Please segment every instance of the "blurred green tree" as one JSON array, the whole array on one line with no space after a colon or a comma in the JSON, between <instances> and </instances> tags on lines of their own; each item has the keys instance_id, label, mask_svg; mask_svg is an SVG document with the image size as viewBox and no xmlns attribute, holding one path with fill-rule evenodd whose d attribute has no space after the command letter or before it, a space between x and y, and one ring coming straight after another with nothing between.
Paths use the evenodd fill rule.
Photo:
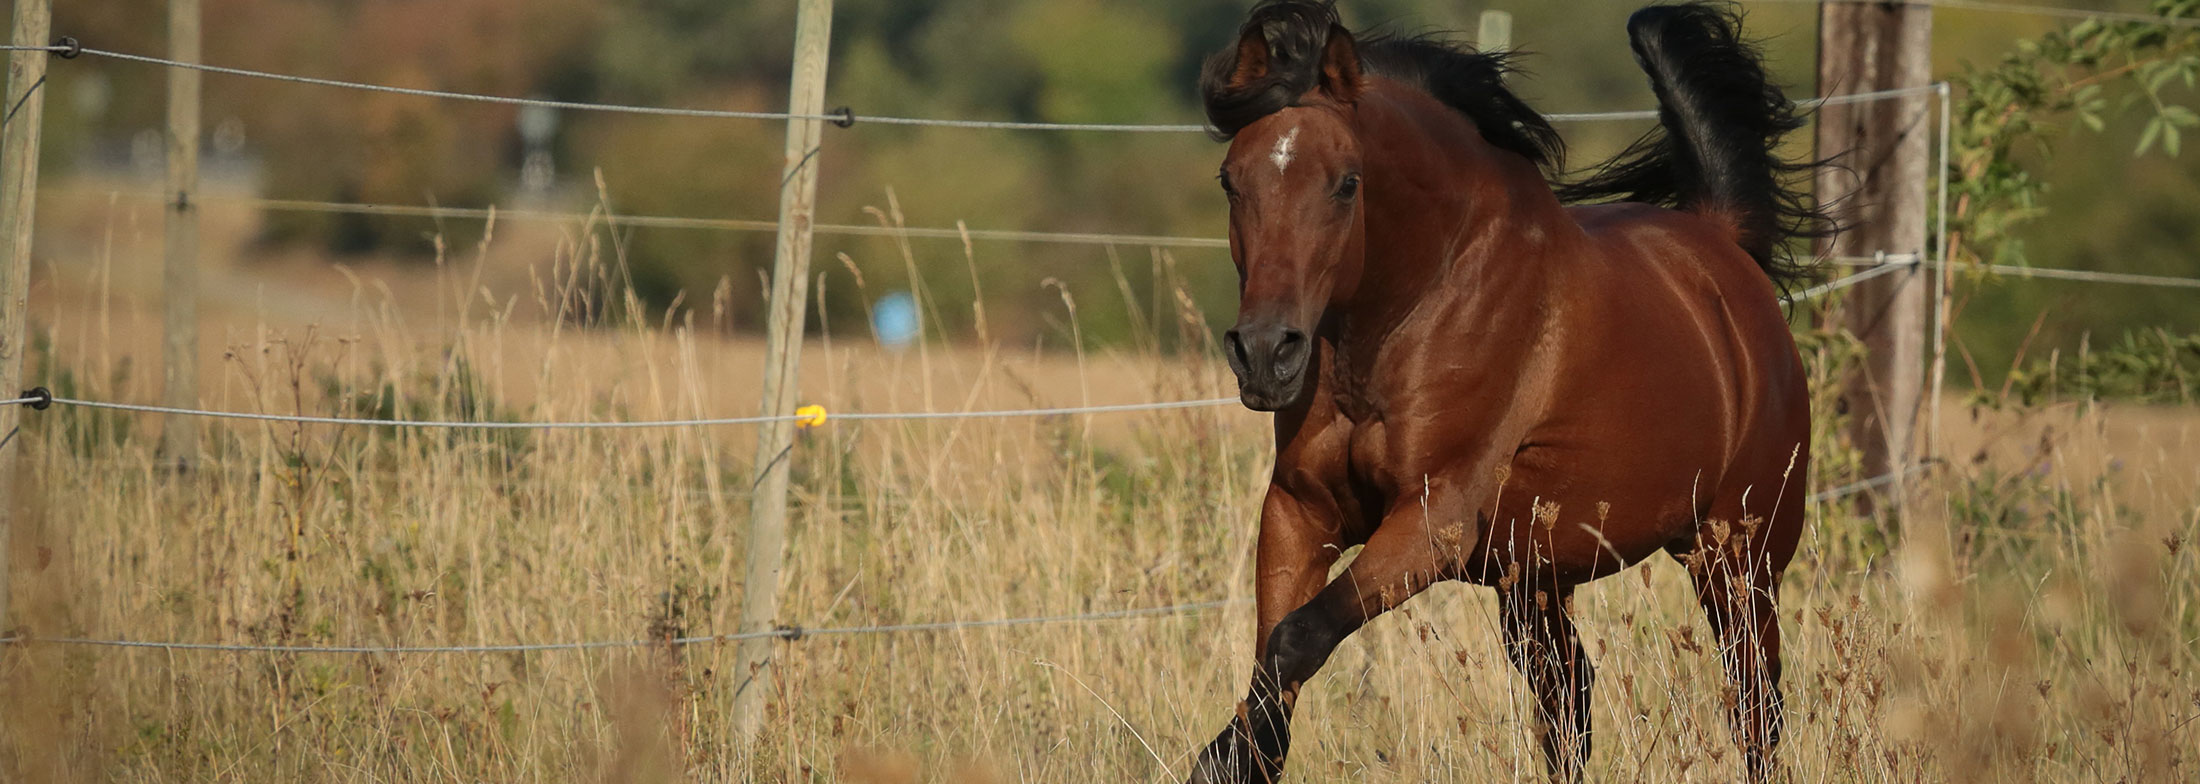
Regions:
<instances>
[{"instance_id":1,"label":"blurred green tree","mask_svg":"<svg viewBox=\"0 0 2200 784\"><path fill-rule=\"evenodd\" d=\"M221 65L449 90L589 101L768 110L784 106L794 3L666 0L205 0L207 59ZM837 0L828 97L865 115L1113 122L1198 122L1193 82L1201 60L1228 42L1251 0L1107 3L1102 0ZM1211 176L1221 148L1198 134L1145 135L916 129L863 123L825 135L820 221L873 224L891 189L910 225L1219 236L1225 213ZM210 75L205 99L208 128L233 119L244 127L266 197L473 206L510 201L520 158L515 109ZM2158 111L2131 79L2158 79L2176 106L2184 72L2151 64L2086 100L2131 101L2141 120L2041 152L2023 124L2002 156L2034 183L2059 182L2058 191L2006 189L2022 205L2003 231L1984 215L1964 226L1967 246L1989 251L2004 236L2043 264L2179 274L2200 273L2192 254L2199 163L2134 162L2127 153L2151 132L2153 150L2181 143L2190 116ZM1059 279L1082 298L1083 335L1098 341L1124 341L1133 322L1122 289L1147 309L1171 300L1143 248L1115 248L1125 281L1118 283L1105 248L979 242L974 276L958 242L916 241L912 266L892 241L821 236L817 268L828 280L821 317L854 323L872 296L921 283L942 323L928 334L954 340L972 334L972 299L982 289L996 337L1062 336L1060 295L1041 281ZM776 211L781 125L569 112L560 117L558 206L585 211L603 200L616 213L769 219ZM1483 9L1512 11L1524 94L1547 112L1643 108L1653 101L1625 45L1624 18L1641 0L1559 3L1362 0L1343 4L1348 23L1398 32L1471 31ZM2200 329L2179 295L2026 283L1982 289L1963 313L1963 334L1984 364L2006 363L2037 313L2054 310L2038 341L2067 347L2087 328L2112 333L2161 322L2182 333ZM722 292L737 326L757 324L758 273L771 262L769 234L643 228L620 235L633 278L653 307L707 302ZM162 126L164 71L85 57L55 68L53 88L101 78L112 97L100 111L49 100L48 160L56 173ZM438 229L450 247L470 245L477 224L394 217L267 213L266 240L288 246L421 259ZM166 48L159 0L90 0L57 4L55 29L105 49L158 54ZM1963 60L1994 62L2013 44L2061 27L2057 20L1946 9L1935 28L1935 53L1945 72ZM1815 8L1748 3L1749 24L1790 86L1809 84ZM1220 251L1179 251L1179 267L1198 305L1219 314L1232 307L1234 274ZM1641 123L1564 124L1576 166L1591 165L1645 129ZM2082 123L2084 116L2044 103L2026 122L2049 131ZM2135 36L2126 25L2059 34L2074 53L2104 34ZM2187 13L2195 0L2130 1L2100 6ZM2024 100L2050 100L2053 82L2041 82ZM864 276L862 288L834 254L843 252ZM2167 33L2132 44L2159 48L2177 38ZM2083 68L2043 78L2085 79ZM2042 65L2036 41L2027 63Z\"/></svg>"}]
</instances>

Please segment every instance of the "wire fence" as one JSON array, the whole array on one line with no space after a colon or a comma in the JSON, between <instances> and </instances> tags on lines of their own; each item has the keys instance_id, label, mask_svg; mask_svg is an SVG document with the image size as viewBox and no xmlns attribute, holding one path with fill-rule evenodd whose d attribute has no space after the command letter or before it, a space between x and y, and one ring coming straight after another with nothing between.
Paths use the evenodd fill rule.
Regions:
<instances>
[{"instance_id":1,"label":"wire fence","mask_svg":"<svg viewBox=\"0 0 2200 784\"><path fill-rule=\"evenodd\" d=\"M406 420L276 414L211 410L85 400L65 397L35 396L4 402L0 405L30 403L48 400L53 404L138 413L297 424L434 429L533 430L587 430L710 427L785 422L823 424L832 420L863 421L920 421L1016 418L1159 411L1222 406L1239 403L1235 397L1106 405L995 410L902 412L858 412L836 413L820 408L811 413L740 417L618 421L526 421Z\"/></svg>"},{"instance_id":2,"label":"wire fence","mask_svg":"<svg viewBox=\"0 0 2200 784\"><path fill-rule=\"evenodd\" d=\"M727 634L564 642L432 646L424 645L323 645L212 643L77 637L0 637L0 645L32 644L237 653L394 655L406 654L468 654L550 652L690 646L772 638L794 642L814 637L922 633L1106 621L1191 614L1249 603L1251 599L1239 598L1084 613L969 620L808 628L788 625L768 630ZM1891 473L1808 495L1808 503L1827 503L1893 483L1930 468L1922 462Z\"/></svg>"},{"instance_id":3,"label":"wire fence","mask_svg":"<svg viewBox=\"0 0 2200 784\"><path fill-rule=\"evenodd\" d=\"M1838 266L1865 269L1799 291L1789 298L1793 301L1807 301L1882 276L1905 270L1951 267L1957 270L1974 270L2013 277L2064 280L2080 282L2166 288L2200 288L2200 278L1998 264L1982 264L1950 263L1912 253L1901 253L1862 257L1846 256L1825 259L1828 263Z\"/></svg>"},{"instance_id":4,"label":"wire fence","mask_svg":"<svg viewBox=\"0 0 2200 784\"><path fill-rule=\"evenodd\" d=\"M2195 278L2100 271L2035 267L2003 264L1985 264L1978 267L1990 272L2014 277L2052 279L2097 283L2173 288L2200 288L2200 278ZM1958 269L1968 268L1958 264Z\"/></svg>"},{"instance_id":5,"label":"wire fence","mask_svg":"<svg viewBox=\"0 0 2200 784\"><path fill-rule=\"evenodd\" d=\"M124 61L248 78L419 97L578 111L718 119L823 121L844 128L867 124L1001 130L1208 134L1209 126L1197 123L1072 123L923 118L859 114L847 106L830 113L818 114L671 107L517 97L397 86L306 76L182 61L146 55L83 47L81 54ZM1929 93L1939 88L1927 85L1814 98L1798 102L1803 108L1873 101ZM1593 122L1656 119L1658 110L1545 114L1544 118L1556 122Z\"/></svg>"},{"instance_id":6,"label":"wire fence","mask_svg":"<svg viewBox=\"0 0 2200 784\"><path fill-rule=\"evenodd\" d=\"M0 637L0 644L25 643L195 651L318 654L415 654L512 653L701 645L767 638L797 641L812 637L935 632L1071 623L1082 623L1198 613L1249 602L1241 598L1097 612L1012 618L813 628L783 627L768 630L730 634L571 642L438 646L388 645L290 645L203 643L69 637Z\"/></svg>"},{"instance_id":7,"label":"wire fence","mask_svg":"<svg viewBox=\"0 0 2200 784\"><path fill-rule=\"evenodd\" d=\"M276 211L295 211L482 220L521 220L578 223L597 221L614 226L769 232L778 229L775 221L755 219L721 219L674 216L627 216L607 212L585 213L545 210L422 206L274 199L245 196L202 195L200 203L224 203ZM1220 249L1229 248L1227 238L1166 235L925 227L846 224L816 224L812 230L820 234L868 237ZM2200 288L2200 278L2002 264L1957 264L1957 269L1978 270L2017 277L2174 288ZM1873 256L1837 256L1822 260L1838 267L1941 267L1943 262L1911 253L1892 253ZM1862 279L1840 278L1799 292L1792 299L1808 300L1857 283ZM115 192L157 201L165 195L147 191L119 191Z\"/></svg>"},{"instance_id":8,"label":"wire fence","mask_svg":"<svg viewBox=\"0 0 2200 784\"><path fill-rule=\"evenodd\" d=\"M431 98L581 111L720 119L777 120L797 119L835 121L843 118L839 114L799 115L782 112L744 111L616 104L515 97L394 86L333 79L329 79L181 61L165 58L85 47L82 54L96 57L218 74L336 88Z\"/></svg>"},{"instance_id":9,"label":"wire fence","mask_svg":"<svg viewBox=\"0 0 2200 784\"><path fill-rule=\"evenodd\" d=\"M1120 404L985 410L892 412L833 412L817 406L807 413L737 417L642 420L552 421L405 420L213 410L89 400L55 396L41 389L15 399L0 401L0 405L59 405L137 413L292 424L431 429L531 430L614 430L734 426L781 422L820 424L830 421L927 421L1018 418L1147 412L1228 406L1240 402L1232 397ZM1907 253L1857 257L1836 257L1827 260L1840 266L1872 266L1793 293L1789 301L1809 301L1878 277L1902 271L1945 266L1943 262ZM1994 264L1977 265L1978 269L2012 276L2153 287L2200 288L2200 278L2192 278Z\"/></svg>"},{"instance_id":10,"label":"wire fence","mask_svg":"<svg viewBox=\"0 0 2200 784\"><path fill-rule=\"evenodd\" d=\"M775 232L779 225L773 220L674 216L631 216L605 212L585 213L554 210L508 209L497 207L450 207L279 199L204 193L196 198L200 204L230 204L272 211L375 215L470 220L518 220L581 224L595 221L614 227L665 228L757 232ZM829 223L813 225L813 232L824 235L939 240L964 240L1064 244L1226 249L1229 243L1223 238L1091 232L1055 232L1018 230L897 226ZM125 191L98 191L154 201L168 199L168 195L151 191L133 190Z\"/></svg>"},{"instance_id":11,"label":"wire fence","mask_svg":"<svg viewBox=\"0 0 2200 784\"><path fill-rule=\"evenodd\" d=\"M2200 278L2189 277L1988 263L1950 263L1905 253L1874 256L1842 256L1826 258L1826 262L1835 266L1873 268L1875 275L1915 266L1927 268L1951 267L1959 271L1972 271L2023 278L2065 280L2080 282L2168 288L2200 288ZM1860 281L1853 275L1836 279L1813 289L1805 289L1806 293L1822 287L1828 291L1846 287Z\"/></svg>"},{"instance_id":12,"label":"wire fence","mask_svg":"<svg viewBox=\"0 0 2200 784\"><path fill-rule=\"evenodd\" d=\"M1898 262L1894 256L1884 256L1882 263L1876 266L1807 288L1790 296L1791 301L1808 301L1868 280L1898 271L1917 268L1919 264L1917 257L1913 254L1904 254Z\"/></svg>"},{"instance_id":13,"label":"wire fence","mask_svg":"<svg viewBox=\"0 0 2200 784\"><path fill-rule=\"evenodd\" d=\"M1205 123L1067 123L925 118L859 114L849 107L822 114L671 107L503 96L376 84L220 66L80 46L73 40L50 46L5 46L6 51L44 51L70 59L79 55L232 76L417 97L580 111L713 119L822 121L844 128L860 124L995 130L1148 133L1207 133ZM571 642L455 646L265 645L55 637L0 637L0 643L31 643L169 650L317 654L423 654L558 651L698 645L764 638L793 641L816 636L913 633L1114 620L1204 612L1248 601L1232 599L1075 614L805 629L789 627L732 634ZM515 422L398 420L270 414L129 404L58 397L39 391L0 405L67 406L149 414L316 425L460 429L621 429L706 427L792 421L817 425L829 419L856 421L906 421L1034 417L1191 409L1236 404L1235 397L1113 405L966 411L801 413L795 415L627 421ZM767 231L779 229L775 221L647 216L584 215L549 211L427 207L233 197L207 197L267 209L482 219L601 220L616 225ZM819 234L1215 248L1228 247L1225 239L1152 235L897 227L827 224L813 227ZM1797 292L1791 300L1810 300L1897 271L1945 265L1914 254L1884 254L1866 259L1842 258L1833 263L1866 268ZM1964 0L1921 0L1937 7L2196 27L2200 20ZM1979 265L1988 271L2015 276L2162 287L2200 288L2200 279L2006 265ZM1900 98L1947 90L1937 84L1799 100L1804 108ZM1830 502L1897 482L1926 468L1922 464L1808 495L1808 502ZM1545 114L1554 122L1594 122L1656 119L1658 110ZM1760 0L1765 2L1858 3L1872 0Z\"/></svg>"},{"instance_id":14,"label":"wire fence","mask_svg":"<svg viewBox=\"0 0 2200 784\"><path fill-rule=\"evenodd\" d=\"M599 221L610 226L768 232L777 230L777 221L754 219L723 219L679 216L623 215L607 212L586 213L549 210L427 206L278 199L208 193L197 198L201 204L229 204L267 210L483 220L518 220L573 223ZM1227 238L1168 235L927 227L845 224L815 224L814 233L866 237L1222 249L1230 247ZM2017 277L2178 288L2200 288L2200 278L2014 265L1956 263L1958 270L1978 270ZM1913 253L1890 253L1871 256L1832 256L1821 260L1836 267L1879 267L1883 265L1939 267L1943 262ZM1858 281L1834 280L1824 292L1815 287L1796 294L1798 299L1814 298ZM167 197L155 191L97 191L156 201Z\"/></svg>"},{"instance_id":15,"label":"wire fence","mask_svg":"<svg viewBox=\"0 0 2200 784\"><path fill-rule=\"evenodd\" d=\"M1908 477L1929 470L1933 464L1928 462L1920 462L1895 471L1815 493L1806 497L1806 501L1812 503L1822 503L1836 501L1847 497L1902 481Z\"/></svg>"}]
</instances>

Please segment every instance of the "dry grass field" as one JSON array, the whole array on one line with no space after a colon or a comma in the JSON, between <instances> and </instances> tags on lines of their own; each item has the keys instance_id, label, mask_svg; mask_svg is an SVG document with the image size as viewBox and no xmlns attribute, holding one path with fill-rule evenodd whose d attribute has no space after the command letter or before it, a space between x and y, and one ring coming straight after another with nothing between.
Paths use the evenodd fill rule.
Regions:
<instances>
[{"instance_id":1,"label":"dry grass field","mask_svg":"<svg viewBox=\"0 0 2200 784\"><path fill-rule=\"evenodd\" d=\"M1224 599L1242 601L1199 613L1075 623L787 640L762 744L742 755L729 735L733 645L464 654L247 653L78 646L41 640L0 650L0 781L562 781L1145 782L1178 780L1242 691L1251 645L1251 543L1267 457L1264 416L1223 408L1121 415L924 423L838 422L804 433L793 456L796 498L783 617L810 628L1082 613ZM61 407L25 416L11 618L31 637L319 645L460 645L658 638L734 631L752 434L747 428L481 433L196 422ZM1780 757L1792 782L2026 781L2179 782L2200 777L2200 412L2103 404L1970 412L1951 401L1945 414L1944 464L1913 481L1901 521L1820 503L1784 591L1789 731ZM355 416L618 419L752 414L759 348L714 329L711 303L667 324L598 319L616 257L583 226L505 237L538 262L477 263L467 248L436 268L288 266L210 272L203 389L210 408ZM1540 780L1525 688L1503 658L1489 592L1450 584L1377 621L1341 648L1301 702L1290 775L1299 782ZM1733 781L1740 765L1724 721L1726 687L1682 568L1661 557L1582 591L1577 613L1599 668L1592 782ZM840 411L954 410L1212 397L1229 391L1227 371L1208 357L1007 345L878 350L860 324L833 326L807 349L803 396ZM33 380L82 399L158 401L155 227L117 211L67 236L109 239L55 250L37 275ZM201 427L208 457L182 474L155 459L162 427ZM1182 307L1145 315L1151 332L1203 333L1206 316ZM1077 308L1125 307L1118 291L1073 291ZM1857 477L1812 476L1819 489Z\"/></svg>"}]
</instances>

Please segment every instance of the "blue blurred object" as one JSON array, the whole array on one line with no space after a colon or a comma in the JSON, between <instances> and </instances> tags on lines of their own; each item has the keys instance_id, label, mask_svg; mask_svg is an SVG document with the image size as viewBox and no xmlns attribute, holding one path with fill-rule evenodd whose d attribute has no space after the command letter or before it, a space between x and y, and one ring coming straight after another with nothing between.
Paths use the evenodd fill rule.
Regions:
<instances>
[{"instance_id":1,"label":"blue blurred object","mask_svg":"<svg viewBox=\"0 0 2200 784\"><path fill-rule=\"evenodd\" d=\"M876 337L883 346L898 350L906 347L916 339L920 331L920 321L916 303L912 295L902 290L883 295L874 306L872 314L872 324Z\"/></svg>"}]
</instances>

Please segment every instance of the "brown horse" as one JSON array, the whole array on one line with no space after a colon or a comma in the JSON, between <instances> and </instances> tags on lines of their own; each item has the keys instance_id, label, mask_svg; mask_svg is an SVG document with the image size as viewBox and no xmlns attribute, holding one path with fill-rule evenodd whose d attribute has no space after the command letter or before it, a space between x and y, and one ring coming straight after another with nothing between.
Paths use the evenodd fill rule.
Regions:
<instances>
[{"instance_id":1,"label":"brown horse","mask_svg":"<svg viewBox=\"0 0 2200 784\"><path fill-rule=\"evenodd\" d=\"M1776 139L1801 123L1740 36L1737 15L1708 5L1653 6L1630 18L1631 43L1660 100L1662 126L1590 180L1555 192L1541 167L1555 167L1560 143L1547 122L1505 89L1506 59L1422 38L1354 38L1327 2L1271 0L1254 8L1235 46L1209 60L1201 84L1210 124L1231 143L1219 178L1231 204L1229 238L1241 279L1239 320L1224 342L1245 406L1275 413L1276 463L1259 522L1256 655L1249 694L1194 768L1193 782L1271 782L1281 773L1295 698L1335 648L1363 624L1444 579L1495 587L1507 652L1538 698L1540 741L1553 778L1578 780L1590 751L1591 665L1569 616L1573 588L1664 551L1686 564L1735 688L1731 719L1753 780L1766 775L1780 731L1778 583L1798 544L1810 431L1804 376L1777 292L1803 271L1781 249L1789 238L1815 232L1820 216L1783 183L1800 168L1773 155ZM1342 550L1364 545L1335 581L1323 581Z\"/></svg>"}]
</instances>

